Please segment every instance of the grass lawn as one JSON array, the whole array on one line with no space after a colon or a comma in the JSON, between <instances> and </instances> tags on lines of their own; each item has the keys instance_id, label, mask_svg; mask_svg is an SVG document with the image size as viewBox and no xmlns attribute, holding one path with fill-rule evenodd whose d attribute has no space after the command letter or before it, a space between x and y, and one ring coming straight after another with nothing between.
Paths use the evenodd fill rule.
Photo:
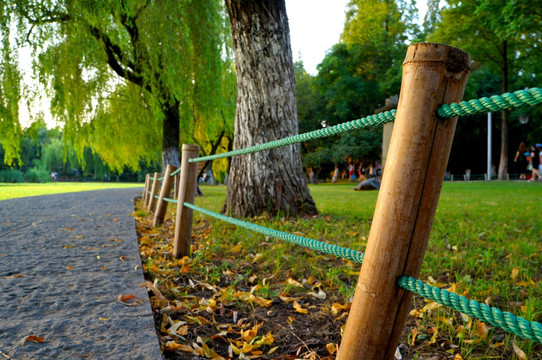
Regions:
<instances>
[{"instance_id":1,"label":"grass lawn","mask_svg":"<svg viewBox=\"0 0 542 360\"><path fill-rule=\"evenodd\" d=\"M194 213L192 257L178 260L170 257L173 235L174 207L170 205L169 220L160 228L152 228L150 216L142 209L136 211L141 250L152 303L160 315L157 320L161 341L168 359L182 358L180 354L206 355L209 359L214 352L225 358L289 358L334 359L336 346L340 340L359 272L360 265L258 234ZM419 279L533 321L542 321L542 184L515 182L457 182L444 185L429 244ZM416 296L401 339L404 359L542 359L542 345L525 340ZM353 184L318 184L310 188L320 212L316 218L292 219L262 216L248 220L260 225L363 251L366 245L378 192L353 192ZM225 197L225 186L202 186L205 196L196 198L196 205L219 212Z\"/></svg>"},{"instance_id":2,"label":"grass lawn","mask_svg":"<svg viewBox=\"0 0 542 360\"><path fill-rule=\"evenodd\" d=\"M86 191L113 188L143 187L143 184L131 183L100 183L86 182L82 183L74 182L54 182L50 183L26 183L20 184L4 183L0 183L0 201L13 198L15 198L62 193Z\"/></svg>"}]
</instances>

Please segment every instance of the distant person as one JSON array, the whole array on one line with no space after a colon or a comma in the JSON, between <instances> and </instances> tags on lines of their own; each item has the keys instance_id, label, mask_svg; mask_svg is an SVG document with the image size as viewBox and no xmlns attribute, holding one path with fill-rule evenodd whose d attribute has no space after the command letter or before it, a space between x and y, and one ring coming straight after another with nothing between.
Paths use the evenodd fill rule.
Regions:
<instances>
[{"instance_id":1,"label":"distant person","mask_svg":"<svg viewBox=\"0 0 542 360\"><path fill-rule=\"evenodd\" d=\"M533 145L532 144L531 151L532 172L532 176L530 181L540 181L541 177L539 170L540 162L540 147Z\"/></svg>"},{"instance_id":2,"label":"distant person","mask_svg":"<svg viewBox=\"0 0 542 360\"><path fill-rule=\"evenodd\" d=\"M515 162L517 167L517 171L519 172L519 179L522 180L526 180L526 175L528 164L528 162L525 153L528 153L528 149L524 142L521 142L515 156L514 161Z\"/></svg>"}]
</instances>

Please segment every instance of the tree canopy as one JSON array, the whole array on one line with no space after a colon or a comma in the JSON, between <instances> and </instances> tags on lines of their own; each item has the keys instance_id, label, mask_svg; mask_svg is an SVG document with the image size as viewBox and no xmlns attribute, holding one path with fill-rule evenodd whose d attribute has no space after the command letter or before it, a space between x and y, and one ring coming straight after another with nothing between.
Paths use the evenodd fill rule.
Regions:
<instances>
[{"instance_id":1,"label":"tree canopy","mask_svg":"<svg viewBox=\"0 0 542 360\"><path fill-rule=\"evenodd\" d=\"M206 126L211 138L217 135L217 124L232 123L231 112L223 117L227 101L215 91L221 88L225 72L231 72L231 65L226 48L229 35L222 2L217 0L202 2L192 1L158 2L143 0L104 1L63 1L7 0L2 2L2 12L13 15L5 27L18 29L15 38L18 45L31 43L35 56L35 72L52 97L51 110L55 118L63 123L63 135L73 143L80 158L85 146L90 145L118 171L125 166L136 168L140 159L154 159L161 146L164 161L178 163L179 141L181 137L187 142L199 134L185 132L201 119L199 127ZM5 59L13 50L11 44L3 44L2 51Z\"/></svg>"}]
</instances>

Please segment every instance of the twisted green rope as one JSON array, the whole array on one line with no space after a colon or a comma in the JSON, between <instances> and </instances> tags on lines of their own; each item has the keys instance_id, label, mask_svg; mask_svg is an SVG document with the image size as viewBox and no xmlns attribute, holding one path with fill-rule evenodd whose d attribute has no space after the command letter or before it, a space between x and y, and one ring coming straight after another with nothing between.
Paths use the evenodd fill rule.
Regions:
<instances>
[{"instance_id":1,"label":"twisted green rope","mask_svg":"<svg viewBox=\"0 0 542 360\"><path fill-rule=\"evenodd\" d=\"M171 173L170 176L174 176L175 175L181 171L181 170L180 166L179 168Z\"/></svg>"},{"instance_id":2,"label":"twisted green rope","mask_svg":"<svg viewBox=\"0 0 542 360\"><path fill-rule=\"evenodd\" d=\"M184 206L200 212L204 214L215 218L235 225L250 230L269 236L284 240L288 242L325 253L333 255L359 263L361 263L363 259L363 253L351 249L345 248L319 241L279 231L254 224L233 218L201 208L190 203L184 202Z\"/></svg>"},{"instance_id":3,"label":"twisted green rope","mask_svg":"<svg viewBox=\"0 0 542 360\"><path fill-rule=\"evenodd\" d=\"M470 300L463 296L426 284L421 281L411 277L405 276L401 276L398 281L399 286L414 293L460 312L489 323L494 326L498 327L522 337L538 343L542 343L542 324L535 321L529 321L521 317L518 317L508 312L503 312L497 308L488 306L484 303L479 303L474 300Z\"/></svg>"},{"instance_id":4,"label":"twisted green rope","mask_svg":"<svg viewBox=\"0 0 542 360\"><path fill-rule=\"evenodd\" d=\"M446 104L440 106L437 110L438 115L442 117L447 118L458 116L465 116L503 110L511 110L529 106L533 106L542 103L542 88L533 88L529 89L516 91L512 93L505 93L501 95L495 95L488 98L484 97L477 99L466 101L462 101L458 103Z\"/></svg>"},{"instance_id":5,"label":"twisted green rope","mask_svg":"<svg viewBox=\"0 0 542 360\"><path fill-rule=\"evenodd\" d=\"M165 197L163 200L169 203L176 203L174 204L178 203L178 200Z\"/></svg>"},{"instance_id":6,"label":"twisted green rope","mask_svg":"<svg viewBox=\"0 0 542 360\"><path fill-rule=\"evenodd\" d=\"M189 159L188 162L199 162L241 155L277 148L282 146L289 145L340 134L372 126L383 124L394 120L396 111L392 110L344 123L285 138L253 146L224 153Z\"/></svg>"},{"instance_id":7,"label":"twisted green rope","mask_svg":"<svg viewBox=\"0 0 542 360\"><path fill-rule=\"evenodd\" d=\"M190 159L189 162L198 162L247 154L316 139L344 133L393 121L395 120L396 110L392 110L333 126L281 139L224 153ZM436 113L443 118L472 115L494 111L505 110L511 110L529 106L533 106L542 103L542 88L532 88L525 90L521 90L510 93L466 101L462 101L458 103L446 104L439 106Z\"/></svg>"}]
</instances>

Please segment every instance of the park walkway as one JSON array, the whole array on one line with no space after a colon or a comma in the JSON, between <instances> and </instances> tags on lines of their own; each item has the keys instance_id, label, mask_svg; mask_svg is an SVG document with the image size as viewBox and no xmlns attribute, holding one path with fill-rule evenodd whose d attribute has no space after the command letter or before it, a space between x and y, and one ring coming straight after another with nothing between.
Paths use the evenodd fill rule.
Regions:
<instances>
[{"instance_id":1,"label":"park walkway","mask_svg":"<svg viewBox=\"0 0 542 360\"><path fill-rule=\"evenodd\" d=\"M0 359L162 359L146 289L140 286L144 281L139 253L133 213L133 199L142 189L114 189L24 198L0 201ZM118 295L134 293L137 306L128 306L118 300ZM31 335L43 338L43 342L24 341Z\"/></svg>"}]
</instances>

